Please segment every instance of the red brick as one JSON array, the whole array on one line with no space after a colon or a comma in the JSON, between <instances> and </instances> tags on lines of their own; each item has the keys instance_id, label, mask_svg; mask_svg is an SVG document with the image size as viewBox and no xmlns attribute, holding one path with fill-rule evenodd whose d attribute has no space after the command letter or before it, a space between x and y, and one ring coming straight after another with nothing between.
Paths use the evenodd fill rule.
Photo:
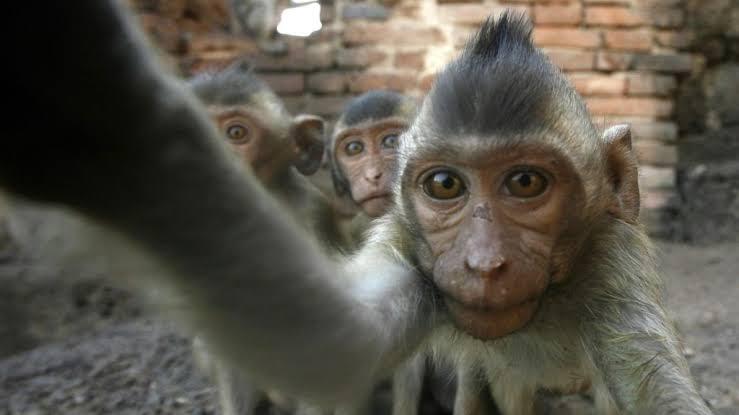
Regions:
<instances>
[{"instance_id":1,"label":"red brick","mask_svg":"<svg viewBox=\"0 0 739 415\"><path fill-rule=\"evenodd\" d=\"M349 84L349 90L353 93L361 93L376 89L386 89L398 91L404 91L414 88L416 84L416 77L411 75L392 73L360 73L353 76Z\"/></svg>"},{"instance_id":2,"label":"red brick","mask_svg":"<svg viewBox=\"0 0 739 415\"><path fill-rule=\"evenodd\" d=\"M580 23L582 19L582 9L579 3L574 3L569 5L550 4L542 5L536 5L534 8L534 21L536 24L555 25L575 25Z\"/></svg>"},{"instance_id":3,"label":"red brick","mask_svg":"<svg viewBox=\"0 0 739 415\"><path fill-rule=\"evenodd\" d=\"M587 51L567 49L544 49L544 52L555 65L565 71L582 71L594 69L595 61L595 53Z\"/></svg>"},{"instance_id":4,"label":"red brick","mask_svg":"<svg viewBox=\"0 0 739 415\"><path fill-rule=\"evenodd\" d=\"M606 4L623 4L630 5L632 0L584 0L584 3L587 5L593 4L597 5Z\"/></svg>"},{"instance_id":5,"label":"red brick","mask_svg":"<svg viewBox=\"0 0 739 415\"><path fill-rule=\"evenodd\" d=\"M568 47L597 48L600 44L600 35L598 31L582 29L542 27L538 27L534 29L534 42L539 46L561 46Z\"/></svg>"},{"instance_id":6,"label":"red brick","mask_svg":"<svg viewBox=\"0 0 739 415\"><path fill-rule=\"evenodd\" d=\"M666 166L673 166L677 164L678 160L678 154L677 147L673 145L667 145L663 143L655 141L645 141L639 140L634 143L634 148L638 159L641 165Z\"/></svg>"},{"instance_id":7,"label":"red brick","mask_svg":"<svg viewBox=\"0 0 739 415\"><path fill-rule=\"evenodd\" d=\"M382 50L369 47L360 47L362 48L340 49L336 51L336 61L339 67L344 68L363 68L369 66L377 66L386 59L387 53Z\"/></svg>"},{"instance_id":8,"label":"red brick","mask_svg":"<svg viewBox=\"0 0 739 415\"><path fill-rule=\"evenodd\" d=\"M634 51L650 51L652 44L652 35L650 31L645 29L640 29L636 30L608 30L604 32L605 45L607 48L615 50Z\"/></svg>"},{"instance_id":9,"label":"red brick","mask_svg":"<svg viewBox=\"0 0 739 415\"><path fill-rule=\"evenodd\" d=\"M673 111L674 105L671 100L652 98L621 97L617 98L594 97L586 98L586 102L591 112L595 115L627 115L642 116L669 117Z\"/></svg>"},{"instance_id":10,"label":"red brick","mask_svg":"<svg viewBox=\"0 0 739 415\"><path fill-rule=\"evenodd\" d=\"M303 93L305 85L303 74L259 74L260 78L266 82L275 92L281 95L294 95Z\"/></svg>"},{"instance_id":11,"label":"red brick","mask_svg":"<svg viewBox=\"0 0 739 415\"><path fill-rule=\"evenodd\" d=\"M626 90L626 80L623 76L615 75L610 76L593 73L576 73L569 75L569 79L577 91L582 95L587 96L610 95L623 95Z\"/></svg>"},{"instance_id":12,"label":"red brick","mask_svg":"<svg viewBox=\"0 0 739 415\"><path fill-rule=\"evenodd\" d=\"M670 167L655 167L643 165L639 169L639 186L643 189L674 189L676 182L676 174L674 168Z\"/></svg>"},{"instance_id":13,"label":"red brick","mask_svg":"<svg viewBox=\"0 0 739 415\"><path fill-rule=\"evenodd\" d=\"M676 207L679 203L679 198L676 192L672 189L649 189L649 190L641 192L641 206L642 210L650 211Z\"/></svg>"},{"instance_id":14,"label":"red brick","mask_svg":"<svg viewBox=\"0 0 739 415\"><path fill-rule=\"evenodd\" d=\"M677 82L674 76L666 75L661 75L641 72L639 73L632 73L625 75L628 83L627 90L628 95L653 95L664 96L672 94L675 90L677 86Z\"/></svg>"},{"instance_id":15,"label":"red brick","mask_svg":"<svg viewBox=\"0 0 739 415\"><path fill-rule=\"evenodd\" d=\"M139 20L142 27L154 43L159 47L169 52L175 52L179 49L181 42L180 28L176 24L175 20L157 15L146 13L139 16Z\"/></svg>"},{"instance_id":16,"label":"red brick","mask_svg":"<svg viewBox=\"0 0 739 415\"><path fill-rule=\"evenodd\" d=\"M454 47L458 49L463 47L474 35L477 31L476 28L466 27L454 27L452 31L452 42Z\"/></svg>"},{"instance_id":17,"label":"red brick","mask_svg":"<svg viewBox=\"0 0 739 415\"><path fill-rule=\"evenodd\" d=\"M307 89L312 92L323 93L337 93L344 92L347 86L349 75L344 72L322 72L324 73L319 73L308 75L307 80Z\"/></svg>"},{"instance_id":18,"label":"red brick","mask_svg":"<svg viewBox=\"0 0 739 415\"><path fill-rule=\"evenodd\" d=\"M635 10L629 7L607 6L586 7L585 19L585 23L589 25L611 26L620 27L631 27L644 25L646 23L643 17Z\"/></svg>"},{"instance_id":19,"label":"red brick","mask_svg":"<svg viewBox=\"0 0 739 415\"><path fill-rule=\"evenodd\" d=\"M597 53L596 62L596 69L606 71L614 71L631 69L634 65L636 58L633 54L629 53L615 52L602 51Z\"/></svg>"},{"instance_id":20,"label":"red brick","mask_svg":"<svg viewBox=\"0 0 739 415\"><path fill-rule=\"evenodd\" d=\"M487 19L491 11L490 7L482 4L457 4L439 5L439 16L446 21L459 24L469 24L478 25Z\"/></svg>"},{"instance_id":21,"label":"red brick","mask_svg":"<svg viewBox=\"0 0 739 415\"><path fill-rule=\"evenodd\" d=\"M354 22L345 28L343 35L343 40L346 45L387 44L396 45L427 45L439 43L444 40L444 36L438 28L415 24L390 24L370 22Z\"/></svg>"},{"instance_id":22,"label":"red brick","mask_svg":"<svg viewBox=\"0 0 739 415\"><path fill-rule=\"evenodd\" d=\"M426 50L422 50L420 51L397 51L395 55L394 66L398 68L408 69L412 69L418 71L422 70L425 66Z\"/></svg>"},{"instance_id":23,"label":"red brick","mask_svg":"<svg viewBox=\"0 0 739 415\"><path fill-rule=\"evenodd\" d=\"M195 55L212 51L236 51L240 53L257 53L259 50L255 42L251 39L243 37L238 37L222 34L209 34L205 35L192 36L189 48L191 53Z\"/></svg>"}]
</instances>

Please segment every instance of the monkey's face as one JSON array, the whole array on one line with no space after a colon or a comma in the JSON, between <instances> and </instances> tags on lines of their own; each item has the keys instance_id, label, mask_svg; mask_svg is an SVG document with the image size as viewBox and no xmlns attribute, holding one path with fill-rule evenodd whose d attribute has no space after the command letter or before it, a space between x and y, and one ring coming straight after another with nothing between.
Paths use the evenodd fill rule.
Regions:
<instances>
[{"instance_id":1,"label":"monkey's face","mask_svg":"<svg viewBox=\"0 0 739 415\"><path fill-rule=\"evenodd\" d=\"M252 167L256 176L264 183L268 183L278 171L290 162L289 146L285 145L276 133L258 121L258 117L253 113L241 107L211 109L211 116L217 124L218 128L233 150L241 159Z\"/></svg>"},{"instance_id":2,"label":"monkey's face","mask_svg":"<svg viewBox=\"0 0 739 415\"><path fill-rule=\"evenodd\" d=\"M392 204L392 186L396 164L396 155L400 133L408 126L398 122L379 121L369 124L347 128L339 133L335 142L335 155L339 170L345 176L348 181L352 198L363 210L369 217L378 217L385 213Z\"/></svg>"},{"instance_id":3,"label":"monkey's face","mask_svg":"<svg viewBox=\"0 0 739 415\"><path fill-rule=\"evenodd\" d=\"M442 154L420 162L409 162L403 182L416 219L431 251L430 272L457 326L477 338L490 339L506 335L524 326L534 316L541 298L560 266L553 259L552 253L565 225L579 205L572 203L579 188L569 163L541 144L479 152L468 157L454 156L454 160L474 160L466 164L451 162Z\"/></svg>"}]
</instances>

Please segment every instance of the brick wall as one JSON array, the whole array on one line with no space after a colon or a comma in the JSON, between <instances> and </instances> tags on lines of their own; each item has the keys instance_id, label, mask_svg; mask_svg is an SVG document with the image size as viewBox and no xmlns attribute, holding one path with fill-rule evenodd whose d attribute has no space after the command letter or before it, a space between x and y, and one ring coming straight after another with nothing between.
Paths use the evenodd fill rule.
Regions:
<instances>
[{"instance_id":1,"label":"brick wall","mask_svg":"<svg viewBox=\"0 0 739 415\"><path fill-rule=\"evenodd\" d=\"M289 50L286 56L271 56L261 53L251 40L227 34L228 19L223 0L136 0L135 4L147 29L164 49L172 55L185 76L207 68L221 66L240 56L248 56L267 82L282 96L292 111L315 113L332 119L353 95L375 88L394 89L419 97L431 86L436 71L452 58L479 24L489 15L512 9L527 13L535 23L534 40L569 77L574 86L584 97L597 123L604 126L617 122L632 122L636 149L641 161L641 183L643 191L643 218L655 233L660 233L659 221L664 210L674 208L677 125L673 120L674 98L678 77L690 73L701 61L690 54L678 52L690 43L690 34L684 31L685 9L681 0L391 0L370 1L321 0L323 29L307 38L288 38Z\"/></svg>"}]
</instances>

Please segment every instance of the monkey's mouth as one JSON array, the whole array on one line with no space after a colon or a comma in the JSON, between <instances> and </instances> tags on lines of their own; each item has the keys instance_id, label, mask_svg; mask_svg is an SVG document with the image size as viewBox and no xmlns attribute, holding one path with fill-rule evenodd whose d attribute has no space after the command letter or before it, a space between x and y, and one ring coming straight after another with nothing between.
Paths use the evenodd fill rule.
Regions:
<instances>
[{"instance_id":1,"label":"monkey's mouth","mask_svg":"<svg viewBox=\"0 0 739 415\"><path fill-rule=\"evenodd\" d=\"M385 192L381 192L383 193L375 193L368 195L364 197L358 202L360 205L373 201L377 199L387 199L391 197L391 193Z\"/></svg>"},{"instance_id":2,"label":"monkey's mouth","mask_svg":"<svg viewBox=\"0 0 739 415\"><path fill-rule=\"evenodd\" d=\"M505 336L524 327L533 317L539 305L539 298L537 297L509 306L493 308L461 303L445 293L443 297L448 310L456 326L470 335L481 340L489 340Z\"/></svg>"}]
</instances>

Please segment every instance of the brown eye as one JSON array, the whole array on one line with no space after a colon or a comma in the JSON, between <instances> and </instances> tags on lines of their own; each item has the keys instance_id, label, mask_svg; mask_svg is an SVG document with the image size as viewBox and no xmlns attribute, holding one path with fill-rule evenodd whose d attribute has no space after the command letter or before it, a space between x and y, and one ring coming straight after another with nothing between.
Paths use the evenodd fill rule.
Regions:
<instances>
[{"instance_id":1,"label":"brown eye","mask_svg":"<svg viewBox=\"0 0 739 415\"><path fill-rule=\"evenodd\" d=\"M438 171L429 176L423 183L423 187L426 194L435 199L446 200L456 198L464 194L466 189L463 182L459 176L450 171L442 170L443 171Z\"/></svg>"},{"instance_id":2,"label":"brown eye","mask_svg":"<svg viewBox=\"0 0 739 415\"><path fill-rule=\"evenodd\" d=\"M506 188L511 195L520 198L532 198L541 195L547 188L548 182L545 176L535 171L525 170L523 171L517 171L509 174L504 183Z\"/></svg>"},{"instance_id":3,"label":"brown eye","mask_svg":"<svg viewBox=\"0 0 739 415\"><path fill-rule=\"evenodd\" d=\"M361 142L357 141L351 141L345 145L345 153L350 156L353 156L359 154L364 148L363 144Z\"/></svg>"},{"instance_id":4,"label":"brown eye","mask_svg":"<svg viewBox=\"0 0 739 415\"><path fill-rule=\"evenodd\" d=\"M383 148L390 149L395 149L398 145L398 134L390 134L385 136L382 140L381 144Z\"/></svg>"},{"instance_id":5,"label":"brown eye","mask_svg":"<svg viewBox=\"0 0 739 415\"><path fill-rule=\"evenodd\" d=\"M249 129L245 125L238 123L227 126L226 131L226 135L229 140L233 142L240 143L244 142L248 140Z\"/></svg>"}]
</instances>

